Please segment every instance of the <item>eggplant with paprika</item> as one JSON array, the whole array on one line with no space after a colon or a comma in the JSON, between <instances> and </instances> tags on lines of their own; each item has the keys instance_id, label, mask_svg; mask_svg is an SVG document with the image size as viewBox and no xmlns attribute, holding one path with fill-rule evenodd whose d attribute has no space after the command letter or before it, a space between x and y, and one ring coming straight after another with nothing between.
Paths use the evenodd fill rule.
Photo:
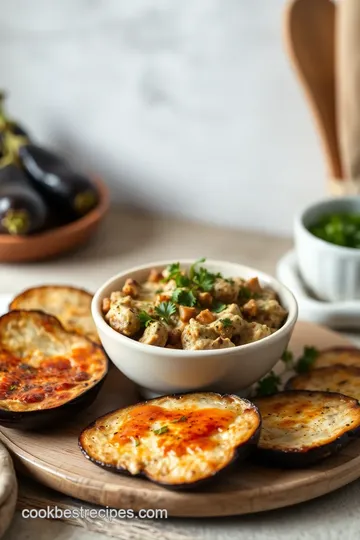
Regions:
<instances>
[{"instance_id":1,"label":"eggplant with paprika","mask_svg":"<svg viewBox=\"0 0 360 540\"><path fill-rule=\"evenodd\" d=\"M175 489L187 489L192 488L207 480L213 479L235 462L245 458L254 450L260 434L261 418L258 409L249 401L234 395L223 395L209 392L160 397L122 409L113 411L101 417L84 429L79 438L79 445L85 456L99 466L114 472L142 476L164 487Z\"/></svg>"},{"instance_id":2,"label":"eggplant with paprika","mask_svg":"<svg viewBox=\"0 0 360 540\"><path fill-rule=\"evenodd\" d=\"M360 436L360 405L357 399L338 393L333 392L302 390L289 390L264 397L257 398L253 401L259 409L262 419L262 428L256 456L262 465L273 465L285 468L297 468L306 467L336 453L346 446L350 441Z\"/></svg>"},{"instance_id":3,"label":"eggplant with paprika","mask_svg":"<svg viewBox=\"0 0 360 540\"><path fill-rule=\"evenodd\" d=\"M47 207L42 197L29 183L23 171L19 169L16 165L5 163L6 158L3 158L3 167L0 163L0 233L14 235L27 235L38 231L44 226L47 216Z\"/></svg>"},{"instance_id":4,"label":"eggplant with paprika","mask_svg":"<svg viewBox=\"0 0 360 540\"><path fill-rule=\"evenodd\" d=\"M57 318L39 311L28 311L20 310L10 312L0 317L0 425L20 429L35 429L50 425L56 426L58 421L73 419L74 415L90 405L95 398L105 378L108 368L107 358L100 346L81 335L66 331Z\"/></svg>"}]
</instances>

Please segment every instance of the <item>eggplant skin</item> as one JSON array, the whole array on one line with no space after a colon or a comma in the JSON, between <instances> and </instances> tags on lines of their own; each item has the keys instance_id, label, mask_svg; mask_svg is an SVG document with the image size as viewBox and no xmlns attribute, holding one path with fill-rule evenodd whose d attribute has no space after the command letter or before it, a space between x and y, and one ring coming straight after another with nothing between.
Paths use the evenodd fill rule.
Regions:
<instances>
[{"instance_id":1,"label":"eggplant skin","mask_svg":"<svg viewBox=\"0 0 360 540\"><path fill-rule=\"evenodd\" d=\"M33 429L56 423L60 419L68 419L91 403L95 398L106 376L108 369L108 360L101 348L86 337L66 331L56 317L37 311L20 311L11 311L0 318L0 425L22 429Z\"/></svg>"},{"instance_id":2,"label":"eggplant skin","mask_svg":"<svg viewBox=\"0 0 360 540\"><path fill-rule=\"evenodd\" d=\"M299 390L290 390L253 400L259 409L262 416L262 430L255 458L263 465L285 468L300 468L307 467L338 452L352 440L360 436L360 406L357 400L339 393Z\"/></svg>"},{"instance_id":3,"label":"eggplant skin","mask_svg":"<svg viewBox=\"0 0 360 540\"><path fill-rule=\"evenodd\" d=\"M22 292L13 299L9 306L9 310L31 310L42 311L58 318L62 325L67 331L74 332L86 336L97 344L101 344L91 313L91 303L93 296L90 292L80 288L71 287L66 285L47 285L30 288Z\"/></svg>"},{"instance_id":4,"label":"eggplant skin","mask_svg":"<svg viewBox=\"0 0 360 540\"><path fill-rule=\"evenodd\" d=\"M340 364L345 365L351 365L360 367L360 349L353 347L335 347L322 350L317 357L311 368L314 369L325 367L332 365L336 365Z\"/></svg>"},{"instance_id":5,"label":"eggplant skin","mask_svg":"<svg viewBox=\"0 0 360 540\"><path fill-rule=\"evenodd\" d=\"M82 431L79 438L79 446L85 457L97 465L117 473L127 474L144 477L157 484L170 489L191 489L196 488L213 479L240 460L244 459L254 451L260 435L261 417L255 405L249 401L234 395L221 395L216 393L207 392L165 396L113 411L97 419Z\"/></svg>"},{"instance_id":6,"label":"eggplant skin","mask_svg":"<svg viewBox=\"0 0 360 540\"><path fill-rule=\"evenodd\" d=\"M75 219L86 214L98 204L99 196L97 189L90 179L72 170L68 163L59 156L52 152L44 148L31 144L27 144L20 147L19 152L19 159L29 178L38 191L44 196L49 204L62 209L64 215L69 220Z\"/></svg>"},{"instance_id":7,"label":"eggplant skin","mask_svg":"<svg viewBox=\"0 0 360 540\"><path fill-rule=\"evenodd\" d=\"M293 390L302 390L323 391L340 393L351 397L360 401L360 367L341 365L334 365L326 367L311 370L310 372L292 377L286 384L286 389Z\"/></svg>"},{"instance_id":8,"label":"eggplant skin","mask_svg":"<svg viewBox=\"0 0 360 540\"><path fill-rule=\"evenodd\" d=\"M27 235L38 231L45 225L48 213L47 207L42 197L29 183L25 175L19 168L14 165L8 165L0 169L0 233L5 234Z\"/></svg>"}]
</instances>

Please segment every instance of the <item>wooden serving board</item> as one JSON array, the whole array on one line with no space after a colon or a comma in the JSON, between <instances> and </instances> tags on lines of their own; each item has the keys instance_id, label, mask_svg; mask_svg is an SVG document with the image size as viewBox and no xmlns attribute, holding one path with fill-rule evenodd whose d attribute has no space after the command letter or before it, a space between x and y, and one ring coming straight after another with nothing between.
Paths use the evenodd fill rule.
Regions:
<instances>
[{"instance_id":1,"label":"wooden serving board","mask_svg":"<svg viewBox=\"0 0 360 540\"><path fill-rule=\"evenodd\" d=\"M146 480L122 475L106 471L87 460L78 448L78 433L97 417L113 409L133 403L139 400L135 386L113 367L95 403L66 426L40 433L23 432L1 427L0 440L8 447L14 458L15 466L21 471L46 485L63 493L96 504L118 508L138 510L152 508L166 509L171 516L196 517L236 515L267 510L295 504L326 494L360 477L360 440L353 442L339 454L305 470L292 470L268 469L250 464L239 463L236 468L226 473L201 491L176 492L158 486ZM322 348L334 346L349 345L348 341L336 333L311 323L298 322L289 348L298 356L306 344Z\"/></svg>"}]
</instances>

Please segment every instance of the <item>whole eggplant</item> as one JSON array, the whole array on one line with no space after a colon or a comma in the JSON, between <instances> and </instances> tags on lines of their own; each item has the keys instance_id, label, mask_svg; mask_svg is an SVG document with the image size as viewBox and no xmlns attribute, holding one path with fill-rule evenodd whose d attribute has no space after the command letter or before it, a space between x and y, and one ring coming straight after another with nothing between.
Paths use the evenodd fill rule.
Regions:
<instances>
[{"instance_id":1,"label":"whole eggplant","mask_svg":"<svg viewBox=\"0 0 360 540\"><path fill-rule=\"evenodd\" d=\"M29 183L23 171L13 164L7 164L0 167L0 233L14 235L27 235L40 230L45 224L47 216L47 207L42 197Z\"/></svg>"},{"instance_id":2,"label":"whole eggplant","mask_svg":"<svg viewBox=\"0 0 360 540\"><path fill-rule=\"evenodd\" d=\"M71 219L75 219L86 214L97 205L99 198L97 190L93 183L86 177L73 171L66 161L54 153L42 147L30 143L21 145L18 147L18 155L21 165L27 174L33 185L43 196L49 204L63 210L64 213Z\"/></svg>"}]
</instances>

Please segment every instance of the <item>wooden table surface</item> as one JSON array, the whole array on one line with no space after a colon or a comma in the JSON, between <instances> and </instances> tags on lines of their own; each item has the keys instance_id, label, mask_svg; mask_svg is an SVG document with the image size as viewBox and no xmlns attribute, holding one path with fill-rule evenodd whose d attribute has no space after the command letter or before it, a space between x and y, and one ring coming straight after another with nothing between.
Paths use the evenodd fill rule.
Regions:
<instances>
[{"instance_id":1,"label":"wooden table surface","mask_svg":"<svg viewBox=\"0 0 360 540\"><path fill-rule=\"evenodd\" d=\"M242 263L274 274L277 260L292 244L291 240L243 230L232 230L163 218L118 209L112 210L98 234L88 246L64 258L38 264L0 265L0 293L10 292L41 283L68 283L94 290L106 279L115 273L134 265L162 259L195 258L203 256ZM18 510L11 526L3 540L100 540L113 536L125 540L181 540L197 538L205 540L231 540L244 537L248 540L309 540L313 538L328 540L349 540L360 538L360 514L358 510L360 499L360 480L322 498L290 508L242 517L197 520L193 519L141 520L125 520L117 519L111 522L98 518L73 518L62 521L39 519L24 519L21 515L22 508L44 508L55 505L60 508L96 508L45 488L25 478L19 478L19 491Z\"/></svg>"}]
</instances>

